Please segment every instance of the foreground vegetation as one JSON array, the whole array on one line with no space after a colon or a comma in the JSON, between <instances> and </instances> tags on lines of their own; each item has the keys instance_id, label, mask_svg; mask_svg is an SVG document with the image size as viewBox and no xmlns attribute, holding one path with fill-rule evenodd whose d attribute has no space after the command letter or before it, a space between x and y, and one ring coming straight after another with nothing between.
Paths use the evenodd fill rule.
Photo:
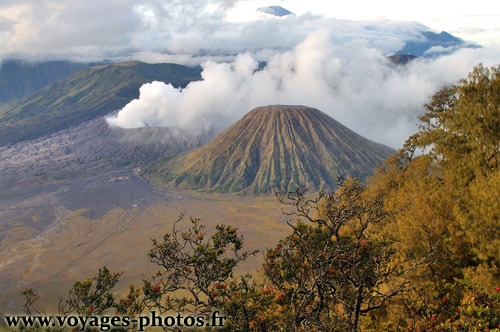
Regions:
<instances>
[{"instance_id":1,"label":"foreground vegetation","mask_svg":"<svg viewBox=\"0 0 500 332\"><path fill-rule=\"evenodd\" d=\"M311 196L301 189L276 194L284 207L284 212L294 217L290 224L290 234L265 253L261 276L237 276L233 270L256 252L245 252L243 238L233 226L220 225L210 235L199 219L192 218L187 222L181 216L172 231L153 241L148 260L158 265L158 273L144 280L142 287L131 286L125 299L116 300L111 292L120 276L104 268L93 278L75 283L66 300L61 300L61 313L134 315L153 310L160 313L175 311L203 314L219 309L227 315L226 331L499 331L500 325L500 168L500 67L486 68L478 65L470 75L455 86L444 88L433 96L421 120L419 132L409 138L403 148L386 163L366 185L356 178L339 179L339 189L334 193L321 192ZM24 291L27 313L35 312L37 296L32 289Z\"/></svg>"}]
</instances>

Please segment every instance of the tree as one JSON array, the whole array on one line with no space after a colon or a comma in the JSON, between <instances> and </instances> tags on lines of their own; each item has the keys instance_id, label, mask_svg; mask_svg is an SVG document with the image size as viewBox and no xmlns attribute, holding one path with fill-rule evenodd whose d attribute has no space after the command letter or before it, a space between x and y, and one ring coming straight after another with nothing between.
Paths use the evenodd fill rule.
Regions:
<instances>
[{"instance_id":1,"label":"tree","mask_svg":"<svg viewBox=\"0 0 500 332\"><path fill-rule=\"evenodd\" d=\"M436 197L431 205L433 215L425 222L429 226L436 223L435 215L443 218L439 223L446 234L442 240L450 254L455 255L454 260L462 262L460 268L483 265L500 268L499 250L500 242L500 206L498 200L500 185L500 66L488 68L478 64L466 78L459 81L456 85L444 88L432 96L431 100L426 106L427 112L420 117L419 131L408 139L399 154L400 158L392 161L393 165L399 162L399 174L412 172L415 162L427 160L423 176L399 185L392 193L393 198L397 196L405 198L405 191L409 188L422 185L429 180L436 184L420 191L420 197ZM398 205L399 210L411 211L413 207ZM446 278L451 281L455 277L461 277L459 272ZM414 152L420 148L424 155L415 156ZM463 248L470 248L467 253Z\"/></svg>"},{"instance_id":2,"label":"tree","mask_svg":"<svg viewBox=\"0 0 500 332\"><path fill-rule=\"evenodd\" d=\"M340 187L336 193L326 193L322 190L314 199L307 198L305 192L299 188L295 192L278 194L279 200L284 204L294 206L294 211L284 213L306 219L310 224L299 222L295 225L290 224L293 230L292 234L281 241L275 249L268 250L264 264L265 274L276 289L283 292L284 302L290 313L291 330L334 331L358 331L360 317L374 310L381 308L392 298L403 291L408 283L411 274L421 262L414 261L411 255L405 255L399 250L395 240L375 232L373 226L383 221L388 215L383 208L383 201L378 197L370 197L360 179L350 178L339 183Z\"/></svg>"},{"instance_id":3,"label":"tree","mask_svg":"<svg viewBox=\"0 0 500 332\"><path fill-rule=\"evenodd\" d=\"M35 293L31 286L22 292L22 294L24 298L24 302L23 307L27 315L32 316L32 313L35 312L39 314L39 311L36 309L35 304L39 299L40 298L39 294Z\"/></svg>"},{"instance_id":4,"label":"tree","mask_svg":"<svg viewBox=\"0 0 500 332\"><path fill-rule=\"evenodd\" d=\"M228 318L224 330L234 332L249 332L286 331L286 329L282 329L284 320L287 319L286 312L286 308L283 304L283 293L278 291L269 285L265 285L252 279L250 275L245 275L226 283L219 284L213 289L211 294L218 303L220 308Z\"/></svg>"},{"instance_id":5,"label":"tree","mask_svg":"<svg viewBox=\"0 0 500 332\"><path fill-rule=\"evenodd\" d=\"M124 299L119 300L119 302L115 304L116 312L118 314L132 318L134 318L143 313L145 308L142 288L137 288L133 285L130 285L128 293ZM133 331L137 331L137 320L131 319L132 325L126 330Z\"/></svg>"},{"instance_id":6,"label":"tree","mask_svg":"<svg viewBox=\"0 0 500 332\"><path fill-rule=\"evenodd\" d=\"M481 287L466 279L457 279L452 282L440 281L426 282L413 286L411 294L404 299L404 310L409 318L409 325L404 327L396 326L387 327L386 331L402 331L415 332L426 331L451 332L465 332L474 331L481 332L500 331L500 286L490 294Z\"/></svg>"},{"instance_id":7,"label":"tree","mask_svg":"<svg viewBox=\"0 0 500 332\"><path fill-rule=\"evenodd\" d=\"M188 312L195 315L208 314L214 310L222 307L222 298L216 295L231 282L234 282L234 270L238 265L256 252L243 252L243 237L239 235L235 227L217 224L215 233L210 236L206 235L206 227L196 218L190 218L190 227L181 232L178 228L183 218L182 214L174 225L172 232L165 234L161 240L153 239L153 247L149 253L149 260L162 268L150 279L144 280L143 290L145 307L151 310L156 310L161 314L171 311L178 312Z\"/></svg>"},{"instance_id":8,"label":"tree","mask_svg":"<svg viewBox=\"0 0 500 332\"><path fill-rule=\"evenodd\" d=\"M472 285L482 283L485 288L494 289L500 279L500 261L499 257L500 237L500 207L498 199L500 184L499 156L500 150L500 66L489 68L478 65L468 76L453 86L444 88L433 95L426 107L427 112L420 117L419 131L409 138L398 154L390 158L371 180L369 187L383 197L385 210L392 212L384 226L384 230L408 243L408 249L420 259L434 250L434 263L428 265L429 274L426 281L438 288L443 279L445 284L452 284L458 279L469 278ZM419 292L429 298L440 290L428 288ZM410 324L415 316L407 315L406 319ZM413 284L412 289L420 288ZM435 316L443 318L443 314ZM462 310L455 306L455 310Z\"/></svg>"},{"instance_id":9,"label":"tree","mask_svg":"<svg viewBox=\"0 0 500 332\"><path fill-rule=\"evenodd\" d=\"M411 158L416 149L430 149L429 154L439 163L442 177L450 176L462 186L466 185L480 175L487 175L498 168L500 160L500 66L488 68L478 65L473 70L466 79L460 80L457 85L444 88L432 96L431 102L425 105L427 112L419 118L420 122L419 131L408 139L403 149L406 155Z\"/></svg>"},{"instance_id":10,"label":"tree","mask_svg":"<svg viewBox=\"0 0 500 332\"><path fill-rule=\"evenodd\" d=\"M96 275L83 281L76 281L68 293L68 297L65 301L60 297L59 304L59 315L66 317L71 314L77 314L81 316L98 316L106 314L107 310L113 308L117 305L111 292L118 281L122 273L111 273L105 266L100 269ZM40 313L35 307L35 303L39 300L40 296L33 291L31 286L22 292L25 302L23 306L27 314L31 316L33 312ZM29 331L63 332L68 329L64 326L57 326L56 322L51 327L41 327L35 320L35 326L27 327L23 327L22 330ZM97 331L97 329L89 326L98 326L95 320L90 325L86 327L86 331Z\"/></svg>"},{"instance_id":11,"label":"tree","mask_svg":"<svg viewBox=\"0 0 500 332\"><path fill-rule=\"evenodd\" d=\"M380 225L382 231L401 240L406 246L405 250L412 253L419 259L432 255L433 259L427 265L429 278L442 279L453 281L455 277L461 278L465 267L477 264L471 245L460 224L455 213L457 200L456 191L453 186L440 178L433 159L428 155L421 155L413 158L411 162L406 165L397 155L390 158L385 168L379 169L374 177L370 179L368 188L382 199L384 203L384 208L389 214L384 223Z\"/></svg>"},{"instance_id":12,"label":"tree","mask_svg":"<svg viewBox=\"0 0 500 332\"><path fill-rule=\"evenodd\" d=\"M107 310L115 306L115 301L111 291L117 283L122 273L112 273L105 266L99 270L96 276L83 281L75 281L69 292L68 298L65 302L65 304L60 306L60 311L65 314L74 313L81 315L102 315Z\"/></svg>"}]
</instances>

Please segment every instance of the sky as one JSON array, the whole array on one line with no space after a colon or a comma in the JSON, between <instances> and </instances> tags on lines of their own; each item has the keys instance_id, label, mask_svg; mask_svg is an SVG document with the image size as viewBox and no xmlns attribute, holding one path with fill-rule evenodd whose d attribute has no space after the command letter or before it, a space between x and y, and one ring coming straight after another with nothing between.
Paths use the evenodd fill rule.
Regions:
<instances>
[{"instance_id":1,"label":"sky","mask_svg":"<svg viewBox=\"0 0 500 332\"><path fill-rule=\"evenodd\" d=\"M432 0L410 1L391 0L369 1L364 0L334 1L310 0L306 1L296 0L284 1L273 1L272 5L278 5L288 9L297 15L302 15L308 12L316 14L348 20L375 20L386 19L400 21L414 21L419 22L435 30L440 31L444 30L465 40L469 40L482 45L500 44L500 2L488 0L466 1ZM261 6L268 6L272 3L268 1L241 1L235 7L231 14L243 20L252 18L251 11Z\"/></svg>"},{"instance_id":2,"label":"sky","mask_svg":"<svg viewBox=\"0 0 500 332\"><path fill-rule=\"evenodd\" d=\"M210 129L222 130L255 107L271 104L299 104L317 108L369 139L397 148L417 129L417 117L424 112L424 105L432 94L464 77L479 63L489 66L500 63L500 4L492 1L478 0L472 2L430 1L409 2L395 1L353 1L345 2L310 0L255 1L233 0L0 0L0 60L15 57L29 60L66 59L78 61L119 61L172 62L187 65L202 65L202 81L193 82L182 90L161 82L152 82L141 86L139 97L107 120L110 125L132 128L147 126L173 126L202 133ZM423 40L422 31L440 32L444 30L482 48L449 49L433 48L428 58L420 58L406 66L394 66L386 59L410 42ZM280 5L296 15L279 18L256 12L257 7ZM256 70L262 60L268 64L263 70Z\"/></svg>"},{"instance_id":3,"label":"sky","mask_svg":"<svg viewBox=\"0 0 500 332\"><path fill-rule=\"evenodd\" d=\"M294 46L304 40L306 32L317 29L329 19L338 19L346 24L361 21L383 22L388 21L412 21L421 23L438 32L444 30L466 40L485 46L500 45L500 3L492 0L460 1L443 1L427 0L407 2L393 0L367 1L354 0L350 1L293 0L269 1L225 0L86 0L0 0L0 59L13 56L66 57L82 60L125 57L156 61L172 59L178 62L189 62L194 54L203 55L218 50L220 54L237 53L243 50ZM256 7L279 5L296 14L298 18L294 21L283 24L276 28L275 24L261 22L266 19L255 14Z\"/></svg>"}]
</instances>

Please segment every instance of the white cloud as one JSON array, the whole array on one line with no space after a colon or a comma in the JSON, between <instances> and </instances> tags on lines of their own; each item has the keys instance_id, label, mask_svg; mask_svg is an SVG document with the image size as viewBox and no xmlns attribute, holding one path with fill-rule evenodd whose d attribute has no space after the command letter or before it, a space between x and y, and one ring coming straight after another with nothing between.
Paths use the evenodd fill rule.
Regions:
<instances>
[{"instance_id":1,"label":"white cloud","mask_svg":"<svg viewBox=\"0 0 500 332\"><path fill-rule=\"evenodd\" d=\"M332 37L339 44L352 40L362 40L386 53L392 53L404 46L404 41L423 38L419 32L428 29L419 23L383 20L369 21L342 20L308 13L297 16L257 18L244 22L231 20L231 9L239 0L178 0L165 2L161 0L146 0L139 2L131 0L91 0L87 1L67 0L4 0L0 5L0 42L3 46L0 52L0 58L12 55L27 54L37 58L57 57L91 61L95 60L132 58L136 56L147 55L136 60L152 59L148 55L157 54L159 58L172 55L191 64L193 55L201 59L206 56L227 56L249 51L254 54L266 50L291 50L304 40L309 33L325 28L336 30Z\"/></svg>"},{"instance_id":2,"label":"white cloud","mask_svg":"<svg viewBox=\"0 0 500 332\"><path fill-rule=\"evenodd\" d=\"M256 57L249 53L239 54L232 63L206 62L203 66L203 81L191 82L183 91L158 82L142 86L140 98L129 104L114 117L108 120L111 124L125 127L148 126L177 126L192 130L206 130L211 127L224 128L255 107L270 104L300 104L318 108L364 136L397 148L416 128L417 118L429 96L445 85L452 84L469 72L473 66L482 61L487 65L493 65L498 58L499 50L487 49L466 49L435 59L419 59L406 66L395 66L389 62L382 51L371 46L371 41L354 38L350 40L337 35L338 31L335 26L313 32L292 50L276 53L269 58L264 70L256 71L257 65Z\"/></svg>"}]
</instances>

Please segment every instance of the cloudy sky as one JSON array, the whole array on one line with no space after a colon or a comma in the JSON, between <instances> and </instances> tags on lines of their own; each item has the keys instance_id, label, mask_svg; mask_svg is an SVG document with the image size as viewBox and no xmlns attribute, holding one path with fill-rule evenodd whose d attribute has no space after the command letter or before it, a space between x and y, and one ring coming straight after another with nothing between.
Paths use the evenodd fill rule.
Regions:
<instances>
[{"instance_id":1,"label":"cloudy sky","mask_svg":"<svg viewBox=\"0 0 500 332\"><path fill-rule=\"evenodd\" d=\"M482 45L500 44L500 3L488 0L468 1L431 0L411 1L390 0L372 1L363 0L341 1L333 1L311 0L307 1L293 0L272 2L286 8L298 15L310 12L316 14L348 20L376 20L385 19L401 21L417 21L435 30L440 31L444 30L463 39L473 41ZM237 3L231 14L241 19L251 19L251 12L256 6L256 1L242 1ZM270 2L263 1L259 3L263 6L268 6Z\"/></svg>"},{"instance_id":2,"label":"cloudy sky","mask_svg":"<svg viewBox=\"0 0 500 332\"><path fill-rule=\"evenodd\" d=\"M269 47L287 47L294 46L303 41L307 32L320 28L330 18L340 19L335 24L347 26L359 20L377 22L385 20L419 22L437 31L445 30L463 39L484 45L500 45L500 3L491 0L461 1L443 1L427 0L407 2L393 0L371 1L359 1L285 0L272 2L266 1L224 0L86 0L1 0L0 5L0 57L24 54L34 54L39 57L49 55L89 58L128 56L154 59L162 54L178 55L178 62L186 59L186 55L213 53L237 53L244 49L261 49ZM256 7L280 5L297 14L297 18L289 23L263 22L263 18L255 14Z\"/></svg>"},{"instance_id":3,"label":"cloudy sky","mask_svg":"<svg viewBox=\"0 0 500 332\"><path fill-rule=\"evenodd\" d=\"M423 105L433 93L465 76L480 62L488 66L500 63L500 4L490 0L462 2L426 0L410 2L394 1L355 1L286 0L280 1L210 0L0 0L0 59L14 57L31 59L70 59L82 61L95 61L110 59L115 61L138 60L149 62L174 62L189 65L201 64L203 68L202 81L191 83L184 91L158 81L145 85L140 89L141 96L109 120L110 124L128 128L144 126L178 126L190 130L203 131L214 126L221 130L254 107L270 104L300 104L318 108L364 136L397 148L416 128L417 116L423 112ZM432 58L422 58L405 67L397 67L390 64L385 57L398 51L408 42L422 40L422 31L430 29L436 32L444 30L467 41L484 46L476 49L464 49ZM256 7L280 5L297 15L281 18L271 17L255 12ZM264 70L256 71L259 60L269 64Z\"/></svg>"}]
</instances>

